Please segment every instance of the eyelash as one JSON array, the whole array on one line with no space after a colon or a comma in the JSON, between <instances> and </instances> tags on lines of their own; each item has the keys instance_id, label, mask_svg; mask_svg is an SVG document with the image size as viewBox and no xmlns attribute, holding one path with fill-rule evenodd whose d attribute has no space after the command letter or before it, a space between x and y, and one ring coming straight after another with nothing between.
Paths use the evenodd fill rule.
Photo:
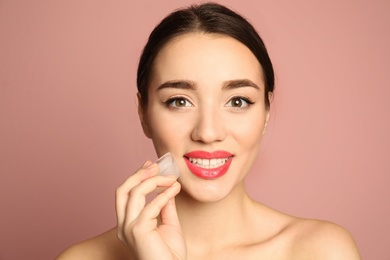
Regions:
<instances>
[{"instance_id":1,"label":"eyelash","mask_svg":"<svg viewBox=\"0 0 390 260\"><path fill-rule=\"evenodd\" d=\"M232 107L234 109L239 110L244 109L248 109L252 104L253 106L254 102L247 98L242 96L235 96L233 97L229 100L227 104L231 103L235 99L237 99L245 102L246 103L245 106L239 107L234 107L231 105L228 107Z\"/></svg>"},{"instance_id":2,"label":"eyelash","mask_svg":"<svg viewBox=\"0 0 390 260\"><path fill-rule=\"evenodd\" d=\"M181 109L181 108L193 106L193 104L186 98L182 97L178 96L180 97L173 97L164 102L165 105L170 108L175 109ZM232 107L234 109L238 110L242 109L246 109L250 107L250 106L254 104L254 102L247 98L242 96L233 96L226 104L226 105L230 103L235 99L241 100L242 101L246 103L245 106L239 107L233 107L233 105L229 105L228 107ZM173 105L174 102L180 100L187 102L185 106L181 106Z\"/></svg>"},{"instance_id":3,"label":"eyelash","mask_svg":"<svg viewBox=\"0 0 390 260\"><path fill-rule=\"evenodd\" d=\"M179 97L173 97L164 102L167 107L174 109L179 109L184 108L181 106L174 106L173 104L175 101L182 100L184 101L192 106L194 105L187 99L183 97L177 96ZM188 105L184 106L184 107L188 107Z\"/></svg>"}]
</instances>

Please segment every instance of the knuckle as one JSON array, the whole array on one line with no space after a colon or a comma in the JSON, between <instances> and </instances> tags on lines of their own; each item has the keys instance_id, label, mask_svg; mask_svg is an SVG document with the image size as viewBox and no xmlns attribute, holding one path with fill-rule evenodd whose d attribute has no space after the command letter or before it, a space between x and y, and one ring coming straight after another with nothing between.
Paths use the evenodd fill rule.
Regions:
<instances>
[{"instance_id":1,"label":"knuckle","mask_svg":"<svg viewBox=\"0 0 390 260\"><path fill-rule=\"evenodd\" d=\"M115 194L117 198L118 197L122 194L122 190L121 186L119 187L115 190Z\"/></svg>"},{"instance_id":2,"label":"knuckle","mask_svg":"<svg viewBox=\"0 0 390 260\"><path fill-rule=\"evenodd\" d=\"M125 225L119 230L118 229L117 235L120 241L121 241L127 244L132 244L136 241L136 237L138 237L141 232L140 226L133 222L132 222Z\"/></svg>"},{"instance_id":3,"label":"knuckle","mask_svg":"<svg viewBox=\"0 0 390 260\"><path fill-rule=\"evenodd\" d=\"M140 191L138 187L137 187L133 188L133 189L129 191L128 195L130 196L128 197L137 197L140 193Z\"/></svg>"},{"instance_id":4,"label":"knuckle","mask_svg":"<svg viewBox=\"0 0 390 260\"><path fill-rule=\"evenodd\" d=\"M136 237L139 237L142 233L143 235L144 229L142 226L143 225L137 224L133 224L135 225L130 225L132 226L128 229L132 232L129 232L130 234L131 239L134 241Z\"/></svg>"},{"instance_id":5,"label":"knuckle","mask_svg":"<svg viewBox=\"0 0 390 260\"><path fill-rule=\"evenodd\" d=\"M139 186L136 186L128 192L129 197L132 196L137 197L143 195L144 195L145 191L144 192L144 187L141 185L137 185Z\"/></svg>"},{"instance_id":6,"label":"knuckle","mask_svg":"<svg viewBox=\"0 0 390 260\"><path fill-rule=\"evenodd\" d=\"M116 195L121 195L126 193L126 189L128 189L127 185L125 184L127 183L123 183L123 184L116 188L115 193L116 191Z\"/></svg>"}]
</instances>

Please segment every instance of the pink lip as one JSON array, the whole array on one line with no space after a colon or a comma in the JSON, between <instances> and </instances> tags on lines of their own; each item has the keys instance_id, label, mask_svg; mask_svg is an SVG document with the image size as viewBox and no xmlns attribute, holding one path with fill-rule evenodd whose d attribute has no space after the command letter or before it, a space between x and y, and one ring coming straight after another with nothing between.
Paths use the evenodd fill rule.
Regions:
<instances>
[{"instance_id":1,"label":"pink lip","mask_svg":"<svg viewBox=\"0 0 390 260\"><path fill-rule=\"evenodd\" d=\"M198 150L200 151L193 151L188 153L184 155L185 163L186 161L187 166L193 174L201 178L206 179L214 179L223 176L227 172L229 168L233 158L232 154L226 151L220 151L208 152ZM191 163L188 158L196 158L209 159L228 158L228 161L223 165L219 167L213 168L208 169L197 166Z\"/></svg>"}]
</instances>

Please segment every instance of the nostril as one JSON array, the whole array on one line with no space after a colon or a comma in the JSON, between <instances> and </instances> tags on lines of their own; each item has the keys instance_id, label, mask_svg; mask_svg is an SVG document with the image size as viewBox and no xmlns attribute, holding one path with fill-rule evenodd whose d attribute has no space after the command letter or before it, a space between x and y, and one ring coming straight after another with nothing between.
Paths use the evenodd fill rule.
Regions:
<instances>
[{"instance_id":1,"label":"nostril","mask_svg":"<svg viewBox=\"0 0 390 260\"><path fill-rule=\"evenodd\" d=\"M224 123L218 109L215 108L213 104L211 104L212 108L208 105L208 109L204 108L200 112L198 117L194 125L194 128L192 134L192 138L194 141L206 143L210 143L223 140L225 138L225 134Z\"/></svg>"}]
</instances>

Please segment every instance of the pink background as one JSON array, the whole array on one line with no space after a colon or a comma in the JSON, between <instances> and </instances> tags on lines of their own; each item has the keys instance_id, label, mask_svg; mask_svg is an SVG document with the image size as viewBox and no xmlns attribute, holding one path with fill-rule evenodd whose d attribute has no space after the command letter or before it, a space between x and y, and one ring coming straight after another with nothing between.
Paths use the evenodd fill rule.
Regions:
<instances>
[{"instance_id":1,"label":"pink background","mask_svg":"<svg viewBox=\"0 0 390 260\"><path fill-rule=\"evenodd\" d=\"M71 243L99 234L115 225L114 189L147 159L156 159L150 140L144 137L136 114L135 77L138 58L149 33L157 22L170 11L192 1L104 1L100 0L58 1L43 0L31 1L0 0L0 259L51 259ZM336 222L350 230L355 238L364 259L390 259L390 156L390 17L390 0L342 0L314 1L310 0L242 1L225 0L221 2L244 14L257 28L267 45L276 70L277 81L271 119L259 159L247 181L249 191L257 200L287 213L304 217L324 219Z\"/></svg>"}]
</instances>

